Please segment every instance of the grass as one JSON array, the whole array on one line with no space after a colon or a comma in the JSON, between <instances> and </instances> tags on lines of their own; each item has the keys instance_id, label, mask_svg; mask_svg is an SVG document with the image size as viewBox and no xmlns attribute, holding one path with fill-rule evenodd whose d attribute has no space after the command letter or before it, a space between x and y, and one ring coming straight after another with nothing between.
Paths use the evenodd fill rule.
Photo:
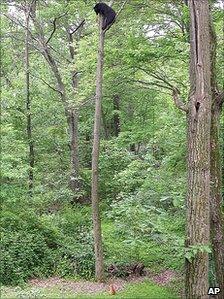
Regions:
<instances>
[{"instance_id":1,"label":"grass","mask_svg":"<svg viewBox=\"0 0 224 299\"><path fill-rule=\"evenodd\" d=\"M67 298L84 299L105 299L109 298L120 299L124 298L125 299L144 299L142 298L149 299L175 299L180 298L173 291L168 288L162 287L154 284L151 282L148 281L137 284L128 284L125 290L120 292L113 296L109 294L105 293L97 295L74 295L71 291L65 290L62 291L58 288L35 288L25 287L24 289L19 287L13 288L9 288L3 287L1 294L1 299L15 299L19 298L24 299L29 299L50 298L48 299L58 298L69 299Z\"/></svg>"},{"instance_id":2,"label":"grass","mask_svg":"<svg viewBox=\"0 0 224 299\"><path fill-rule=\"evenodd\" d=\"M127 288L123 291L113 296L109 294L104 294L97 296L92 296L91 299L104 299L108 298L121 299L121 298L128 299L142 299L140 298L149 299L173 299L180 298L172 291L167 288L158 286L150 282L145 282L141 283L127 286ZM90 298L90 296L86 297L81 296L76 298L85 299Z\"/></svg>"}]
</instances>

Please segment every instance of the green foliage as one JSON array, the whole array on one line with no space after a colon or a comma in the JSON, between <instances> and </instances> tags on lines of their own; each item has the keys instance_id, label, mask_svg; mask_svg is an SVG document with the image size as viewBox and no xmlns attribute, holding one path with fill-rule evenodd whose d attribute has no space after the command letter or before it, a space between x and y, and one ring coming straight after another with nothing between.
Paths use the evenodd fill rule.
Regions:
<instances>
[{"instance_id":1,"label":"green foliage","mask_svg":"<svg viewBox=\"0 0 224 299\"><path fill-rule=\"evenodd\" d=\"M35 276L43 275L47 276L52 274L52 267L54 262L52 253L57 246L57 232L54 231L44 226L34 214L22 213L20 215L16 215L12 212L8 211L3 211L1 219L2 228L1 257L1 281L5 284L12 284L20 283L30 277Z\"/></svg>"},{"instance_id":2,"label":"green foliage","mask_svg":"<svg viewBox=\"0 0 224 299\"><path fill-rule=\"evenodd\" d=\"M4 59L1 66L2 81L1 122L1 186L2 208L1 281L5 284L18 284L32 277L51 276L92 278L94 273L94 263L91 212L90 206L72 204L74 195L68 185L71 167L70 129L66 117L69 108L78 109L78 145L79 173L83 183L81 192L89 205L91 188L91 158L93 135L94 101L98 43L97 24L93 7L95 1L75 1L55 0L51 1L39 1L36 7L37 20L42 25L45 41L51 36L48 46L65 88L66 100L62 99L57 80L49 63L43 56L42 42L37 41L39 35L34 26L30 26L30 87L32 134L35 156L33 197L28 197L28 150L25 67L24 62L24 26L20 26L24 21L23 9L17 10L22 1L12 1L9 7L7 1L1 6L5 13L13 12L13 18L18 19L17 24L3 15L1 22L2 43L1 48ZM190 260L200 251L210 252L207 247L192 247L184 251L184 203L186 195L186 116L174 106L170 84L178 88L184 101L188 96L188 77L189 47L188 36L189 8L179 0L171 1L162 0L152 1L134 0L124 6L115 23L106 34L105 45L100 163L99 176L101 205L103 221L103 236L106 264L115 263L122 265L140 260L154 272L167 268L181 269L185 257ZM217 34L217 78L219 86L223 85L222 67L223 57L223 12L218 5L212 5L214 21ZM126 290L119 298L139 297L176 298L171 293L148 282ZM38 297L42 295L36 290L27 294L21 290L20 297ZM114 115L119 116L120 133L116 137ZM74 93L72 81L75 72L78 80ZM122 1L114 1L115 10L120 11ZM120 96L119 107L113 104L114 95ZM68 41L68 34L73 30L73 42ZM70 46L74 46L74 59L71 58ZM84 18L86 22L82 28L78 28ZM220 124L224 127L224 114ZM221 144L224 139L220 134Z\"/></svg>"},{"instance_id":3,"label":"green foliage","mask_svg":"<svg viewBox=\"0 0 224 299\"><path fill-rule=\"evenodd\" d=\"M199 245L192 245L186 248L185 249L185 257L189 262L193 262L192 261L197 254L202 253L211 253L212 251L211 252L211 247L208 245L203 245L197 244Z\"/></svg>"},{"instance_id":4,"label":"green foliage","mask_svg":"<svg viewBox=\"0 0 224 299\"><path fill-rule=\"evenodd\" d=\"M182 254L184 246L183 237L178 238L172 230L174 226L178 230L177 224L181 223L180 218L176 223L171 223L171 219L168 220L164 224L166 227L166 231L164 227L162 233L154 234L140 238L140 236L134 236L128 231L132 226L130 222L125 234L123 230L121 235L121 229L116 221L115 225L111 222L103 223L104 246L107 266L111 264L122 265L133 264L131 263L142 262L152 272L159 272L166 268L181 269L183 265L183 254ZM177 234L182 235L181 230Z\"/></svg>"},{"instance_id":5,"label":"green foliage","mask_svg":"<svg viewBox=\"0 0 224 299\"><path fill-rule=\"evenodd\" d=\"M39 217L32 212L21 212L17 213L7 210L3 210L1 219L2 231L1 254L1 282L4 284L17 284L27 280L29 277L46 277L50 275L71 276L79 276L87 278L92 277L94 268L93 256L92 237L89 230L89 225L88 210L82 213L79 210L80 217L74 217L74 210L67 208L65 212L61 213L60 217L51 215Z\"/></svg>"}]
</instances>

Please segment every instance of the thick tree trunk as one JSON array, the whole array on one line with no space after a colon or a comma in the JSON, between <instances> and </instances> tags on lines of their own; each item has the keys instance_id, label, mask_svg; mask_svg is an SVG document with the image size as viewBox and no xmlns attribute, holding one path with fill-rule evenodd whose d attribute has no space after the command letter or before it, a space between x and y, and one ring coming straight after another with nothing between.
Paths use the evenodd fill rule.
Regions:
<instances>
[{"instance_id":1,"label":"thick tree trunk","mask_svg":"<svg viewBox=\"0 0 224 299\"><path fill-rule=\"evenodd\" d=\"M211 236L213 247L213 253L215 265L217 285L221 291L216 297L219 299L224 299L224 224L222 210L222 198L221 189L222 183L221 160L220 153L219 136L220 114L220 106L216 101L213 105L212 113L211 130Z\"/></svg>"},{"instance_id":2,"label":"thick tree trunk","mask_svg":"<svg viewBox=\"0 0 224 299\"><path fill-rule=\"evenodd\" d=\"M29 165L28 182L29 192L30 196L32 196L33 188L33 182L34 176L33 178L34 158L35 158L34 153L34 144L32 136L32 123L31 108L30 87L30 72L29 51L29 38L30 40L29 32L29 28L30 12L32 4L29 4L31 5L26 7L26 26L25 47L25 58L26 78L26 100L27 120L27 133L29 152L29 158L28 156L29 161Z\"/></svg>"},{"instance_id":3,"label":"thick tree trunk","mask_svg":"<svg viewBox=\"0 0 224 299\"><path fill-rule=\"evenodd\" d=\"M97 68L96 85L95 108L94 134L92 157L92 206L93 228L94 241L95 257L95 276L98 281L104 281L104 270L103 253L102 242L101 225L100 214L99 201L98 186L99 170L98 166L99 158L100 136L101 111L102 91L103 70L104 52L104 42L105 34L102 30L102 15L99 18L99 42L98 57Z\"/></svg>"},{"instance_id":4,"label":"thick tree trunk","mask_svg":"<svg viewBox=\"0 0 224 299\"><path fill-rule=\"evenodd\" d=\"M212 63L211 68L211 77L212 99L212 106L211 129L211 139L210 143L211 157L211 210L211 237L213 248L213 254L215 266L216 278L216 284L220 289L220 293L215 296L219 299L224 299L224 221L222 211L222 179L221 160L220 149L221 151L219 140L220 136L219 131L220 123L220 119L222 104L222 100L218 89L216 77L216 53L217 43L215 30L211 19L210 21L211 45L211 59Z\"/></svg>"},{"instance_id":5,"label":"thick tree trunk","mask_svg":"<svg viewBox=\"0 0 224 299\"><path fill-rule=\"evenodd\" d=\"M192 258L191 262L186 258L186 298L192 299L197 298L208 299L208 271L209 267L208 254L205 250L204 246L208 247L209 243L210 219L209 215L210 203L210 140L211 118L211 78L210 73L211 69L210 54L210 40L209 27L210 13L208 0L189 0L191 27L190 33L191 39L191 51L190 78L191 86L189 100L188 125L188 184L187 207L187 231L186 246L189 251L195 246L198 248L197 252Z\"/></svg>"}]
</instances>

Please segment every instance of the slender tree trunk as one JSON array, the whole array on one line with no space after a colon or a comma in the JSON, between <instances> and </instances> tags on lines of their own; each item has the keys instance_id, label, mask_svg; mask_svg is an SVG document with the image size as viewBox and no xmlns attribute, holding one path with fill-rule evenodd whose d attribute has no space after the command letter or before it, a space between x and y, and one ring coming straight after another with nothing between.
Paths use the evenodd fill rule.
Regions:
<instances>
[{"instance_id":1,"label":"slender tree trunk","mask_svg":"<svg viewBox=\"0 0 224 299\"><path fill-rule=\"evenodd\" d=\"M216 34L212 19L210 19L211 48L211 77L212 99L212 106L211 129L211 140L210 144L211 156L211 220L211 237L213 248L213 255L215 264L216 280L217 285L220 289L220 293L215 296L219 299L224 298L224 221L222 211L222 177L220 147L219 139L220 139L219 129L220 125L220 119L222 104L222 100L218 88L216 76L216 61L217 43Z\"/></svg>"},{"instance_id":2,"label":"slender tree trunk","mask_svg":"<svg viewBox=\"0 0 224 299\"><path fill-rule=\"evenodd\" d=\"M78 122L79 114L77 109L70 108L69 111L69 123L70 133L71 165L70 187L74 193L74 200L77 202L81 202L82 198L81 193L80 194L82 187L82 183L79 176L79 158L78 153L79 155L78 148ZM73 35L68 27L67 32L68 39L69 45L69 50L71 59L74 64L74 62L76 53L75 49L73 45L74 42ZM74 96L76 95L78 87L78 83L77 72L74 68L71 72L71 75L73 91ZM83 25L79 27L82 28Z\"/></svg>"},{"instance_id":3,"label":"slender tree trunk","mask_svg":"<svg viewBox=\"0 0 224 299\"><path fill-rule=\"evenodd\" d=\"M78 200L81 195L79 194L81 185L80 187L79 169L78 148L78 113L76 110L70 109L69 112L69 118L70 138L70 143L71 169L70 186L75 195L75 199Z\"/></svg>"},{"instance_id":4,"label":"slender tree trunk","mask_svg":"<svg viewBox=\"0 0 224 299\"><path fill-rule=\"evenodd\" d=\"M95 108L94 134L92 157L92 206L93 228L94 239L95 259L95 276L98 281L104 281L104 271L103 252L102 243L101 224L99 204L98 184L99 170L98 166L99 158L100 136L101 109L102 93L103 68L104 54L104 44L105 34L102 30L102 16L99 17L99 42L98 57L97 68L96 85Z\"/></svg>"},{"instance_id":5,"label":"slender tree trunk","mask_svg":"<svg viewBox=\"0 0 224 299\"><path fill-rule=\"evenodd\" d=\"M114 129L115 135L117 138L120 132L120 118L119 114L120 106L120 97L118 95L114 95L113 99L114 109L115 110L114 117Z\"/></svg>"},{"instance_id":6,"label":"slender tree trunk","mask_svg":"<svg viewBox=\"0 0 224 299\"><path fill-rule=\"evenodd\" d=\"M34 159L34 144L32 136L32 124L31 107L30 86L30 72L29 51L29 41L30 37L29 32L29 26L30 14L31 6L32 4L26 6L26 13L25 11L26 17L26 24L25 45L25 58L26 78L26 100L27 120L27 133L29 152L29 165L28 182L29 192L30 196L32 196L33 188L33 183L34 175L33 177Z\"/></svg>"},{"instance_id":7,"label":"slender tree trunk","mask_svg":"<svg viewBox=\"0 0 224 299\"><path fill-rule=\"evenodd\" d=\"M196 246L197 252L192 258L191 262L186 258L186 298L190 299L199 298L208 299L208 275L209 265L208 254L205 250L204 246L209 247L210 218L209 214L210 204L210 140L211 118L211 80L210 73L211 69L210 52L210 40L209 27L210 13L208 0L190 0L189 2L191 23L190 27L191 47L190 80L191 86L189 100L188 125L188 184L187 207L187 231L186 246L189 251Z\"/></svg>"}]
</instances>

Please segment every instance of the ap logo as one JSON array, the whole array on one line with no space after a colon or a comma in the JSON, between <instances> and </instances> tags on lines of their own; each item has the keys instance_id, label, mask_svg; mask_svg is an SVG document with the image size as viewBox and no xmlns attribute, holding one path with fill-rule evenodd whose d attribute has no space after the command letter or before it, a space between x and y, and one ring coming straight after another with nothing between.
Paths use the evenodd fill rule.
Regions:
<instances>
[{"instance_id":1,"label":"ap logo","mask_svg":"<svg viewBox=\"0 0 224 299\"><path fill-rule=\"evenodd\" d=\"M210 287L208 291L208 295L216 295L220 293L220 288L218 287Z\"/></svg>"}]
</instances>

